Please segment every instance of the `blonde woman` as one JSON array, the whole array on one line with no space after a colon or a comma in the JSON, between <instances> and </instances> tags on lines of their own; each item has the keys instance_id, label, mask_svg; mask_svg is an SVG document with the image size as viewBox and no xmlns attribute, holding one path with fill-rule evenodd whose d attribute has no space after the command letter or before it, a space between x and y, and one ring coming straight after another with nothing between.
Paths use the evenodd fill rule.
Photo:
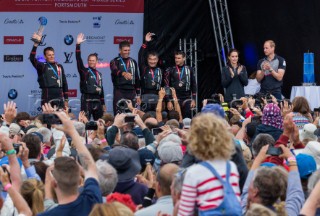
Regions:
<instances>
[{"instance_id":1,"label":"blonde woman","mask_svg":"<svg viewBox=\"0 0 320 216\"><path fill-rule=\"evenodd\" d=\"M183 184L179 208L178 215L194 215L196 206L200 215L204 215L210 211L210 215L221 215L216 212L222 210L229 215L241 215L240 199L239 178L238 170L233 162L229 161L235 149L231 134L227 130L224 120L210 113L199 115L193 119L189 136L189 148L193 155L204 162L192 166L187 170ZM232 207L227 208L231 203Z\"/></svg>"},{"instance_id":2,"label":"blonde woman","mask_svg":"<svg viewBox=\"0 0 320 216\"><path fill-rule=\"evenodd\" d=\"M91 211L89 216L107 216L134 216L133 212L128 207L123 204L119 202L112 202L110 203L100 204L96 204Z\"/></svg>"},{"instance_id":3,"label":"blonde woman","mask_svg":"<svg viewBox=\"0 0 320 216\"><path fill-rule=\"evenodd\" d=\"M32 212L32 215L37 215L37 214L42 212L45 210L44 205L44 200L45 196L44 185L42 182L35 179L28 179L22 183L20 190L20 192L22 196L27 202Z\"/></svg>"}]
</instances>

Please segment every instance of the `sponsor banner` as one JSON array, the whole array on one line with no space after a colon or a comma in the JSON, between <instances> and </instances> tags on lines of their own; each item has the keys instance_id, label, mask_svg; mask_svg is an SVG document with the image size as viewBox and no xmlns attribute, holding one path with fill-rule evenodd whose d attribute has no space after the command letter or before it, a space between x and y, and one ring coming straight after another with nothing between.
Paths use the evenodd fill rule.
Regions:
<instances>
[{"instance_id":1,"label":"sponsor banner","mask_svg":"<svg viewBox=\"0 0 320 216\"><path fill-rule=\"evenodd\" d=\"M1 7L0 11L5 12L22 12L20 11L31 12L106 12L133 13L143 13L144 9L144 0L0 0Z\"/></svg>"},{"instance_id":2,"label":"sponsor banner","mask_svg":"<svg viewBox=\"0 0 320 216\"><path fill-rule=\"evenodd\" d=\"M133 37L129 36L114 36L114 44L118 44L123 41L127 41L131 44L133 44Z\"/></svg>"},{"instance_id":3,"label":"sponsor banner","mask_svg":"<svg viewBox=\"0 0 320 216\"><path fill-rule=\"evenodd\" d=\"M69 89L68 94L69 97L77 97L77 89Z\"/></svg>"},{"instance_id":4,"label":"sponsor banner","mask_svg":"<svg viewBox=\"0 0 320 216\"><path fill-rule=\"evenodd\" d=\"M24 36L4 36L4 38L3 43L6 44L24 44Z\"/></svg>"},{"instance_id":5,"label":"sponsor banner","mask_svg":"<svg viewBox=\"0 0 320 216\"><path fill-rule=\"evenodd\" d=\"M4 62L23 62L23 55L4 55Z\"/></svg>"}]
</instances>

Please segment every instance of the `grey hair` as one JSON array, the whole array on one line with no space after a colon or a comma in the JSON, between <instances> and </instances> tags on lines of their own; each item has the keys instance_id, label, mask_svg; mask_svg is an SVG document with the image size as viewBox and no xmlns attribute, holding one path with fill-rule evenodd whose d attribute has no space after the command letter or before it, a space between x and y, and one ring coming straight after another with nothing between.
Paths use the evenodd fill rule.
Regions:
<instances>
[{"instance_id":1,"label":"grey hair","mask_svg":"<svg viewBox=\"0 0 320 216\"><path fill-rule=\"evenodd\" d=\"M36 132L40 133L43 137L43 143L49 143L51 140L52 135L52 131L49 129L45 127L40 127L42 128L39 128Z\"/></svg>"},{"instance_id":2,"label":"grey hair","mask_svg":"<svg viewBox=\"0 0 320 216\"><path fill-rule=\"evenodd\" d=\"M99 186L101 190L102 196L106 196L112 193L114 190L117 184L118 180L117 171L106 161L99 159L96 163L97 171L98 169Z\"/></svg>"},{"instance_id":3,"label":"grey hair","mask_svg":"<svg viewBox=\"0 0 320 216\"><path fill-rule=\"evenodd\" d=\"M160 145L169 141L171 141L178 144L181 144L181 139L178 135L171 133L173 134L170 134L161 140L159 144Z\"/></svg>"},{"instance_id":4,"label":"grey hair","mask_svg":"<svg viewBox=\"0 0 320 216\"><path fill-rule=\"evenodd\" d=\"M309 177L308 182L308 193L310 194L311 192L319 181L320 179L320 171L319 169L316 171Z\"/></svg>"},{"instance_id":5,"label":"grey hair","mask_svg":"<svg viewBox=\"0 0 320 216\"><path fill-rule=\"evenodd\" d=\"M262 133L257 135L252 144L252 151L254 156L256 157L259 153L262 147L268 144L273 146L275 143L275 142L274 138L270 135L265 133Z\"/></svg>"},{"instance_id":6,"label":"grey hair","mask_svg":"<svg viewBox=\"0 0 320 216\"><path fill-rule=\"evenodd\" d=\"M84 137L85 133L85 124L81 122L74 122L73 124L76 130L80 136Z\"/></svg>"}]
</instances>

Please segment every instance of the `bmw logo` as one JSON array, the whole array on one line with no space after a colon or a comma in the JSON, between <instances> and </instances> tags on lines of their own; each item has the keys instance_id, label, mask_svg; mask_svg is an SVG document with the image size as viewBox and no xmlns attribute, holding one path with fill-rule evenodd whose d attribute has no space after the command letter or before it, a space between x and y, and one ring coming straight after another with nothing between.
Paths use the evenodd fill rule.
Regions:
<instances>
[{"instance_id":1,"label":"bmw logo","mask_svg":"<svg viewBox=\"0 0 320 216\"><path fill-rule=\"evenodd\" d=\"M72 44L74 40L72 35L66 35L64 38L64 43L67 45L71 45Z\"/></svg>"},{"instance_id":2,"label":"bmw logo","mask_svg":"<svg viewBox=\"0 0 320 216\"><path fill-rule=\"evenodd\" d=\"M18 94L17 90L13 89L10 89L8 93L8 98L12 100L16 99L18 95Z\"/></svg>"}]
</instances>

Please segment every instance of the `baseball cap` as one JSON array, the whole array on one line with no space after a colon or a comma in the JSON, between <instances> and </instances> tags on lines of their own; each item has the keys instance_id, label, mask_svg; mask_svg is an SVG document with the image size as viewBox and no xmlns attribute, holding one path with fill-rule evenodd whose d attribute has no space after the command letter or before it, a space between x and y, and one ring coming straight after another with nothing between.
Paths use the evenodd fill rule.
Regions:
<instances>
[{"instance_id":1,"label":"baseball cap","mask_svg":"<svg viewBox=\"0 0 320 216\"><path fill-rule=\"evenodd\" d=\"M296 157L296 159L300 176L301 179L307 179L317 168L316 169L316 164L315 160L312 156L305 154L298 154Z\"/></svg>"},{"instance_id":2,"label":"baseball cap","mask_svg":"<svg viewBox=\"0 0 320 216\"><path fill-rule=\"evenodd\" d=\"M190 128L191 124L191 119L189 118L184 118L183 121L183 128L188 129Z\"/></svg>"},{"instance_id":3,"label":"baseball cap","mask_svg":"<svg viewBox=\"0 0 320 216\"><path fill-rule=\"evenodd\" d=\"M315 133L317 129L317 128L314 124L310 123L309 124L305 124L303 128L299 133L300 140L302 141L306 139L315 140L317 140L317 135L316 137Z\"/></svg>"},{"instance_id":4,"label":"baseball cap","mask_svg":"<svg viewBox=\"0 0 320 216\"><path fill-rule=\"evenodd\" d=\"M201 113L212 113L220 117L225 118L225 112L222 106L218 104L208 104L202 108Z\"/></svg>"},{"instance_id":5,"label":"baseball cap","mask_svg":"<svg viewBox=\"0 0 320 216\"><path fill-rule=\"evenodd\" d=\"M163 143L158 146L158 153L159 157L163 163L179 162L182 161L183 155L183 153L180 144L177 143L172 141L168 141Z\"/></svg>"}]
</instances>

